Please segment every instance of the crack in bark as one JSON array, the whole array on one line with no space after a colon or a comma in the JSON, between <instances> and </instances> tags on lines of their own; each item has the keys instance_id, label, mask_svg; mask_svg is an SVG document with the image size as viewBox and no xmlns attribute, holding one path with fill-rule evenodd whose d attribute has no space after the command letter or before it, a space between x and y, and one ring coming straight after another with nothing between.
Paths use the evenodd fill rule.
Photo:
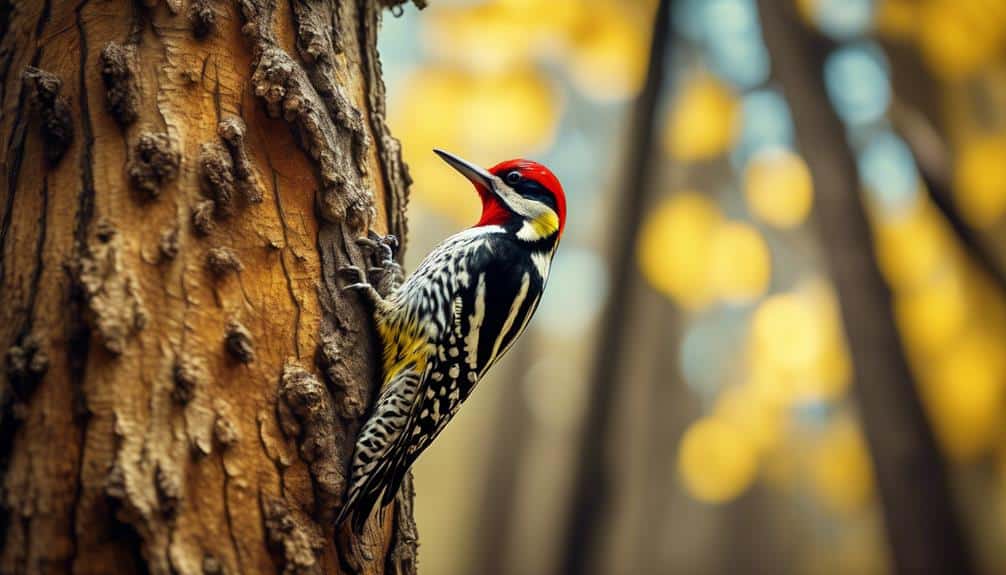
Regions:
<instances>
[{"instance_id":1,"label":"crack in bark","mask_svg":"<svg viewBox=\"0 0 1006 575\"><path fill-rule=\"evenodd\" d=\"M237 573L244 573L244 569L242 564L241 551L236 536L231 512L228 489L230 482L230 475L227 471L224 460L225 454L221 450L220 455L221 468L224 478L222 488L222 493L224 508L224 512L230 541L234 549L235 559L238 569Z\"/></svg>"},{"instance_id":2,"label":"crack in bark","mask_svg":"<svg viewBox=\"0 0 1006 575\"><path fill-rule=\"evenodd\" d=\"M273 193L284 239L284 247L279 256L281 267L286 283L288 292L295 308L294 327L293 339L297 358L301 358L300 334L302 307L300 300L296 297L296 293L294 289L292 280L285 259L285 252L290 249L289 246L288 227L280 198L277 174L274 168L272 171Z\"/></svg>"},{"instance_id":3,"label":"crack in bark","mask_svg":"<svg viewBox=\"0 0 1006 575\"><path fill-rule=\"evenodd\" d=\"M86 32L83 22L82 15L83 8L88 4L89 0L82 0L75 10L77 26L80 38L79 69L79 104L82 121L83 141L83 150L80 162L82 189L79 198L75 234L78 250L83 250L86 240L87 232L93 217L94 208L95 188L93 171L94 155L94 132L92 123L88 98L87 77L87 60L88 48Z\"/></svg>"},{"instance_id":4,"label":"crack in bark","mask_svg":"<svg viewBox=\"0 0 1006 575\"><path fill-rule=\"evenodd\" d=\"M399 263L402 263L407 242L407 209L412 178L402 157L401 143L392 136L386 122L385 88L377 45L377 33L380 23L381 12L373 4L364 0L360 0L360 10L364 15L361 19L361 56L368 100L371 129L375 137L381 168L381 175L386 192L386 210L390 233L398 239L400 247L397 254Z\"/></svg>"},{"instance_id":5,"label":"crack in bark","mask_svg":"<svg viewBox=\"0 0 1006 575\"><path fill-rule=\"evenodd\" d=\"M42 186L42 205L38 223L39 231L35 249L35 263L29 282L25 318L16 338L17 343L8 350L5 356L5 366L8 386L0 387L0 437L4 437L0 444L0 477L6 476L10 452L13 448L14 434L19 423L18 404L28 401L48 370L49 362L48 354L43 348L43 336L32 332L41 277L44 269L44 248L47 235L47 219L49 203L48 175L44 175ZM0 522L0 541L5 541L6 516ZM0 507L5 507L6 502L0 502ZM7 511L0 511L4 516Z\"/></svg>"},{"instance_id":6,"label":"crack in bark","mask_svg":"<svg viewBox=\"0 0 1006 575\"><path fill-rule=\"evenodd\" d=\"M26 103L28 95L27 87L22 83L18 98L18 103L13 124L13 135L10 140L6 154L8 188L4 215L0 225L0 246L6 246L8 234L12 220L14 202L16 195L21 166L24 158L28 118L26 114L27 108ZM5 250L0 250L0 282L4 281L6 271ZM33 60L36 64L41 53L40 49Z\"/></svg>"},{"instance_id":7,"label":"crack in bark","mask_svg":"<svg viewBox=\"0 0 1006 575\"><path fill-rule=\"evenodd\" d=\"M6 154L6 164L8 168L8 194L3 218L0 222L0 246L7 245L6 241L12 218L13 205L16 194L18 178L25 151L25 146L27 126L26 107L27 91L23 83L19 91L18 104L15 113L13 136L10 140ZM39 41L46 25L50 19L51 5L51 0L46 0L35 27L35 31L37 47L31 61L31 66L37 66L40 61L43 49ZM14 54L12 49L7 53L3 76L3 82L4 92L2 98L6 97L6 84L7 76ZM5 278L5 263L4 250L0 249L0 286ZM5 101L0 98L0 105ZM0 529L2 529L2 521L0 521Z\"/></svg>"},{"instance_id":8,"label":"crack in bark","mask_svg":"<svg viewBox=\"0 0 1006 575\"><path fill-rule=\"evenodd\" d=\"M89 329L83 319L83 299L80 287L72 279L68 304L70 320L67 324L68 360L71 382L77 395L76 402L79 406L79 430L78 443L80 450L75 471L75 490L69 520L72 531L73 550L70 559L70 564L75 565L79 551L78 545L84 525L78 523L82 501L84 464L87 457L87 435L90 419L83 388L86 372L86 359L89 353L90 343ZM78 198L78 205L74 226L74 254L82 254L94 208L93 148L94 138L89 106L86 79L88 45L86 32L81 13L90 0L82 0L75 8L75 22L79 37L78 86L83 142L80 158L81 182L82 186Z\"/></svg>"}]
</instances>

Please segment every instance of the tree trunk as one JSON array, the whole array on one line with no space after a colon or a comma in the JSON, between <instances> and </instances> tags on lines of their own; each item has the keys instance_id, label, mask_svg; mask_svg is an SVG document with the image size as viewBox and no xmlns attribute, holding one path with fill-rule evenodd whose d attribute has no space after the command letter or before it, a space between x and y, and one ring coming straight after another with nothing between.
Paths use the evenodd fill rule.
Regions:
<instances>
[{"instance_id":1,"label":"tree trunk","mask_svg":"<svg viewBox=\"0 0 1006 575\"><path fill-rule=\"evenodd\" d=\"M873 248L867 214L860 200L856 164L845 139L844 129L828 100L822 76L825 49L802 24L790 0L758 0L766 43L772 57L773 69L792 109L798 141L814 177L816 224L837 294L854 367L854 390L872 458L887 533L896 573L971 573L975 571L962 534L945 469L918 398L894 322L890 301L891 295L872 256Z\"/></svg>"},{"instance_id":2,"label":"tree trunk","mask_svg":"<svg viewBox=\"0 0 1006 575\"><path fill-rule=\"evenodd\" d=\"M915 47L887 41L883 46L891 65L894 100L890 116L895 129L911 149L930 200L942 216L973 263L977 265L1002 293L1006 294L1006 254L1003 249L1006 241L993 234L972 228L964 219L954 199L953 188L953 154L939 110L943 108L943 88L928 72Z\"/></svg>"},{"instance_id":3,"label":"tree trunk","mask_svg":"<svg viewBox=\"0 0 1006 575\"><path fill-rule=\"evenodd\" d=\"M376 0L120 0L29 0L0 11L4 34L0 48L0 215L0 343L6 351L0 420L0 573L414 573L416 534L411 515L411 485L357 537L332 525L342 499L354 438L377 386L377 363L369 315L358 298L341 295L335 272L341 265L366 263L354 239L371 229L403 238L408 177L384 120L384 91L375 44L383 3Z\"/></svg>"},{"instance_id":4,"label":"tree trunk","mask_svg":"<svg viewBox=\"0 0 1006 575\"><path fill-rule=\"evenodd\" d=\"M639 298L634 296L640 289L642 280L635 266L634 251L637 231L643 219L654 177L655 117L663 87L671 37L671 0L660 0L656 8L653 22L646 79L642 90L636 100L629 129L625 169L624 195L619 198L617 211L612 215L612 286L600 325L598 341L588 387L587 405L574 475L568 513L565 521L557 573L574 575L601 572L605 530L610 517L614 477L612 459L619 449L613 442L613 430L618 396L615 392L622 383L616 375L624 368L633 340L632 324L627 320L638 310Z\"/></svg>"}]
</instances>

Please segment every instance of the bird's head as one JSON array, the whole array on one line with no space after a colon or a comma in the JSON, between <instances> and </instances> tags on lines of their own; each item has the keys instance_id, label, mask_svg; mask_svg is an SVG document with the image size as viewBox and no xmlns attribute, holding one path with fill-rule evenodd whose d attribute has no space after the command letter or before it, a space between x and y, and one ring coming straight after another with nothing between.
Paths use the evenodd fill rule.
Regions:
<instances>
[{"instance_id":1,"label":"bird's head","mask_svg":"<svg viewBox=\"0 0 1006 575\"><path fill-rule=\"evenodd\" d=\"M555 175L546 167L530 160L516 159L502 162L487 170L447 152L436 149L438 155L472 182L482 199L482 214L477 226L498 225L516 233L519 239L530 242L546 240L558 240L564 228L566 213L566 203L563 189Z\"/></svg>"}]
</instances>

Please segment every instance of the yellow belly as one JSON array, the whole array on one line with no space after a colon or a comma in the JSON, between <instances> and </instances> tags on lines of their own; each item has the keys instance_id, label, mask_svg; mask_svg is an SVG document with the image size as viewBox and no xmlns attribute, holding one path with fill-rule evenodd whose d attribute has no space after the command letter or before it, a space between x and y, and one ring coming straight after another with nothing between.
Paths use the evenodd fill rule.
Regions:
<instances>
[{"instance_id":1,"label":"yellow belly","mask_svg":"<svg viewBox=\"0 0 1006 575\"><path fill-rule=\"evenodd\" d=\"M379 322L378 331L384 347L383 354L383 380L382 389L393 379L405 369L412 369L421 374L425 369L429 359L430 345L423 331L416 322L392 322Z\"/></svg>"}]
</instances>

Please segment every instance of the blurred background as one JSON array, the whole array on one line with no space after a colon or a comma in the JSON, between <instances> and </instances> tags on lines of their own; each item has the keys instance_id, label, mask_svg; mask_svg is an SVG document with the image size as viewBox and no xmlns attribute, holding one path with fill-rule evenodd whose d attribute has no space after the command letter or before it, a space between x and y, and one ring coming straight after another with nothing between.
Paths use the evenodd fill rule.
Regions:
<instances>
[{"instance_id":1,"label":"blurred background","mask_svg":"<svg viewBox=\"0 0 1006 575\"><path fill-rule=\"evenodd\" d=\"M391 125L415 180L409 212L408 270L441 239L476 222L481 205L468 184L430 151L438 146L487 166L512 157L528 157L549 165L565 186L570 215L544 300L527 332L415 467L422 571L427 574L649 573L744 574L1006 573L1006 8L1003 0L436 0L385 19L380 37Z\"/></svg>"}]
</instances>

